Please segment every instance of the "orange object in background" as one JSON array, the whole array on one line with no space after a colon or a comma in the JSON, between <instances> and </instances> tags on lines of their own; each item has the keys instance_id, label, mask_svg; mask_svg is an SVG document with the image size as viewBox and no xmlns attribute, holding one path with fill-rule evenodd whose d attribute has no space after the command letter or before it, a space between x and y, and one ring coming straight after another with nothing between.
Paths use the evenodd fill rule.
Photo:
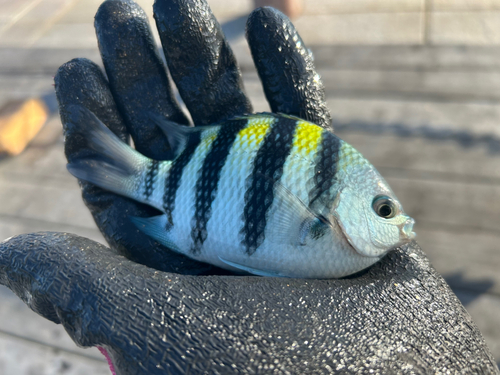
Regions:
<instances>
[{"instance_id":1,"label":"orange object in background","mask_svg":"<svg viewBox=\"0 0 500 375\"><path fill-rule=\"evenodd\" d=\"M302 14L304 6L303 0L254 0L254 4L256 8L259 7L270 6L275 8L279 10L289 17L289 18L293 20Z\"/></svg>"},{"instance_id":2,"label":"orange object in background","mask_svg":"<svg viewBox=\"0 0 500 375\"><path fill-rule=\"evenodd\" d=\"M38 99L31 99L27 100L9 101L0 109L0 154L16 155L22 152L30 141L33 139L48 119L49 111L44 102Z\"/></svg>"}]
</instances>

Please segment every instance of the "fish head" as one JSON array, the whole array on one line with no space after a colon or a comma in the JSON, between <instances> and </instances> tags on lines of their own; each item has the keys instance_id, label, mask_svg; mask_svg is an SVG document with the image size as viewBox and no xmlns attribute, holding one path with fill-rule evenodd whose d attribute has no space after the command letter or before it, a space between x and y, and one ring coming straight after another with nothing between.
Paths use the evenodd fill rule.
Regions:
<instances>
[{"instance_id":1,"label":"fish head","mask_svg":"<svg viewBox=\"0 0 500 375\"><path fill-rule=\"evenodd\" d=\"M416 236L413 230L414 220L405 213L401 204L387 183L374 167L367 162L361 164L348 166L346 173L339 183L339 189L332 208L332 215L337 223L350 246L360 255L368 257L381 257L391 250L411 241Z\"/></svg>"}]
</instances>

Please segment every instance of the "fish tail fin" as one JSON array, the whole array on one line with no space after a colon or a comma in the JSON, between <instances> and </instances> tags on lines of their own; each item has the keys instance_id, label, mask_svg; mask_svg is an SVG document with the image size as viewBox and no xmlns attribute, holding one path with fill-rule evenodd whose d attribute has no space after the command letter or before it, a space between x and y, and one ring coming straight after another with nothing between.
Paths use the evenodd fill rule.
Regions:
<instances>
[{"instance_id":1,"label":"fish tail fin","mask_svg":"<svg viewBox=\"0 0 500 375\"><path fill-rule=\"evenodd\" d=\"M69 172L76 177L118 194L146 203L156 206L150 202L151 191L147 194L141 190L146 190L146 180L148 172L152 164L159 164L136 151L120 139L91 112L86 108L79 106L72 106L68 108L70 121L75 123L74 129L81 129L81 135L86 141L88 149L93 153L80 157L75 158L66 166Z\"/></svg>"}]
</instances>

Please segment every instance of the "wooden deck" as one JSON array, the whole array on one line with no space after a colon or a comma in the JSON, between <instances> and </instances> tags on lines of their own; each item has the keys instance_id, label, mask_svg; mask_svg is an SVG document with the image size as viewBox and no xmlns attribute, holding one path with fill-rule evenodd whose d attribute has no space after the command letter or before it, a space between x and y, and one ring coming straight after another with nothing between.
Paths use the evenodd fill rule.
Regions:
<instances>
[{"instance_id":1,"label":"wooden deck","mask_svg":"<svg viewBox=\"0 0 500 375\"><path fill-rule=\"evenodd\" d=\"M388 181L408 213L416 219L417 240L438 270L443 275L477 323L496 359L500 358L500 47L420 46L344 46L318 45L312 46L316 63L325 83L329 106L332 111L336 133L363 153L379 170ZM0 159L0 240L16 234L41 230L69 231L103 242L103 240L81 200L76 180L66 172L60 121L54 115L31 145L18 157ZM62 328L37 316L6 288L0 286L0 374L108 374L107 365L97 350L76 348ZM97 59L97 50L85 41L73 48L54 48L49 39L43 44L22 48L2 46L0 37L0 107L6 100L45 94L51 90L52 77L60 64L74 57L81 56ZM247 91L257 112L268 109L249 55L240 38L235 36L235 49L241 62Z\"/></svg>"}]
</instances>

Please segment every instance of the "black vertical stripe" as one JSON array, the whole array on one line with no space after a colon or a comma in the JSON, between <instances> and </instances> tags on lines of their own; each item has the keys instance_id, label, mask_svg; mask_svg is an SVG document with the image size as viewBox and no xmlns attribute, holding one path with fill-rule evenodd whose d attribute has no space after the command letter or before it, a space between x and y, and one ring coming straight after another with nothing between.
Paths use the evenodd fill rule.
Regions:
<instances>
[{"instance_id":1,"label":"black vertical stripe","mask_svg":"<svg viewBox=\"0 0 500 375\"><path fill-rule=\"evenodd\" d=\"M200 132L195 132L190 135L189 141L183 152L173 161L165 183L165 190L163 200L163 207L168 219L170 225L173 225L172 214L175 207L175 202L177 191L179 187L183 171L186 166L192 158L197 148L201 141L201 136Z\"/></svg>"},{"instance_id":2,"label":"black vertical stripe","mask_svg":"<svg viewBox=\"0 0 500 375\"><path fill-rule=\"evenodd\" d=\"M155 160L152 160L147 173L146 177L144 195L145 200L148 200L152 193L155 180L156 177L158 173L159 167L159 162Z\"/></svg>"},{"instance_id":3,"label":"black vertical stripe","mask_svg":"<svg viewBox=\"0 0 500 375\"><path fill-rule=\"evenodd\" d=\"M320 203L327 206L334 202L328 194L335 183L335 178L337 171L340 146L340 139L327 130L323 130L322 137L315 163L315 173L313 179L313 186L309 193L309 207L312 208L315 203Z\"/></svg>"},{"instance_id":4,"label":"black vertical stripe","mask_svg":"<svg viewBox=\"0 0 500 375\"><path fill-rule=\"evenodd\" d=\"M262 143L254 161L253 169L247 183L247 189L245 193L245 204L243 216L244 226L241 232L243 236L243 244L248 255L252 255L265 239L265 230L267 222L267 213L273 202L274 196L274 186L280 179L282 175L285 162L292 148L293 140L297 124L297 120L284 117L279 117L275 122Z\"/></svg>"},{"instance_id":5,"label":"black vertical stripe","mask_svg":"<svg viewBox=\"0 0 500 375\"><path fill-rule=\"evenodd\" d=\"M238 134L248 123L248 119L241 119L232 121L221 128L212 144L211 148L207 155L199 172L196 187L195 213L192 222L192 228L191 235L193 242L192 253L198 253L207 237L207 225L212 213L212 204L217 194L218 186L222 169L229 154L231 148Z\"/></svg>"}]
</instances>

